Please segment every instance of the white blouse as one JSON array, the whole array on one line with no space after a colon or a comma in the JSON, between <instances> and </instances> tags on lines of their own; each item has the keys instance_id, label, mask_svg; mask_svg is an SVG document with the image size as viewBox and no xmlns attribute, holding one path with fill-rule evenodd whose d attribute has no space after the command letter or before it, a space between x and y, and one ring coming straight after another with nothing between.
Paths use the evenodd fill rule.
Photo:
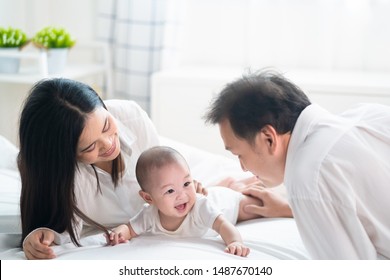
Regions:
<instances>
[{"instance_id":1,"label":"white blouse","mask_svg":"<svg viewBox=\"0 0 390 280\"><path fill-rule=\"evenodd\" d=\"M301 114L292 133L288 150L285 171L285 183L289 197L289 201L303 241L311 256L316 259L365 259L390 258L390 107L380 105L366 104L354 108L340 115L333 115L316 105L310 105Z\"/></svg>"}]
</instances>

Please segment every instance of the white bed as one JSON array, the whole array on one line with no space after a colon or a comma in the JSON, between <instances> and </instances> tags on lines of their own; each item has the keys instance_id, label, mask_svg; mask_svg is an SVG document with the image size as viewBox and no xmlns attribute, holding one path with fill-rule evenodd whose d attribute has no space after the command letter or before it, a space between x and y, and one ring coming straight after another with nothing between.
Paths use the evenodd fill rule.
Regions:
<instances>
[{"instance_id":1,"label":"white bed","mask_svg":"<svg viewBox=\"0 0 390 280\"><path fill-rule=\"evenodd\" d=\"M242 235L245 243L252 249L248 258L242 258L222 252L225 246L220 236L200 238L186 238L180 239L161 236L140 236L127 243L114 246L105 246L105 240L101 233L82 238L83 247L75 247L72 243L60 246L54 246L58 259L70 259L74 260L81 259L89 260L96 259L115 259L119 260L132 259L137 260L158 259L163 260L188 259L207 260L216 259L221 260L228 259L232 260L259 259L271 260L276 259L309 259L308 254L303 245L296 227L294 219L286 218L271 219L267 217L238 224L237 227ZM0 135L0 260L20 260L25 259L23 251L18 247L20 240L19 202L20 182L15 159L18 149ZM162 144L169 145L179 150L186 158L191 168L193 176L205 186L230 175L237 178L244 178L249 175L241 171L238 162L221 156L215 155L162 137Z\"/></svg>"}]
</instances>

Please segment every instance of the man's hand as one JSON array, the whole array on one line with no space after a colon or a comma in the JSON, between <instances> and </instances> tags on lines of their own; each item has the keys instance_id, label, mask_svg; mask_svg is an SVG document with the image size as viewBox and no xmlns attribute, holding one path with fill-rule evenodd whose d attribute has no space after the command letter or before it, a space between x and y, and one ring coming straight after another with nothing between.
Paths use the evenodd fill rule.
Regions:
<instances>
[{"instance_id":1,"label":"man's hand","mask_svg":"<svg viewBox=\"0 0 390 280\"><path fill-rule=\"evenodd\" d=\"M259 199L263 202L263 206L255 205L248 205L244 207L244 211L248 213L259 215L266 217L293 217L292 211L286 199L280 194L270 189L265 188L260 186L251 186L242 190L243 194L254 197Z\"/></svg>"}]
</instances>

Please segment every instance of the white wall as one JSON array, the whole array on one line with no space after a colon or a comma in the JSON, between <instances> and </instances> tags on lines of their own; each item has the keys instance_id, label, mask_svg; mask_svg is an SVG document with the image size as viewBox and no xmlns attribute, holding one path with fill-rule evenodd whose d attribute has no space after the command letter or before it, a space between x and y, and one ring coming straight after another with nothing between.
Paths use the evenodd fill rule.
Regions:
<instances>
[{"instance_id":1,"label":"white wall","mask_svg":"<svg viewBox=\"0 0 390 280\"><path fill-rule=\"evenodd\" d=\"M58 0L0 0L0 27L6 27L10 26L20 28L26 32L30 38L40 29L47 25L52 25L64 27L75 37L78 43L94 41L95 35L95 26L96 8L97 2L93 0L68 0L64 1ZM21 105L32 84L9 83L3 79L0 82L0 134L6 137L16 144L17 142L17 136L18 118Z\"/></svg>"},{"instance_id":2,"label":"white wall","mask_svg":"<svg viewBox=\"0 0 390 280\"><path fill-rule=\"evenodd\" d=\"M91 0L69 0L65 1L59 0L0 0L0 26L6 27L10 26L22 28L29 36L33 36L35 32L47 25L53 25L62 26L68 29L71 34L76 38L83 41L89 41L94 39L95 33L94 27L95 23L95 14L97 1Z\"/></svg>"},{"instance_id":3,"label":"white wall","mask_svg":"<svg viewBox=\"0 0 390 280\"><path fill-rule=\"evenodd\" d=\"M260 68L270 66L282 68L296 68L336 70L382 71L390 71L390 57L388 53L390 46L390 21L388 16L390 12L390 0L211 0L187 0L187 14L184 23L180 57L182 66L193 65L197 66L240 67Z\"/></svg>"}]
</instances>

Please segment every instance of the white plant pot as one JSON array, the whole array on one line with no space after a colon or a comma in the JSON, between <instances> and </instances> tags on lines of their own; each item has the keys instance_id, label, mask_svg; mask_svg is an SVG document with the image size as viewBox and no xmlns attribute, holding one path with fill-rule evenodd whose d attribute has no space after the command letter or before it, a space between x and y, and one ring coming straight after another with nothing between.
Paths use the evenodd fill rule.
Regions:
<instances>
[{"instance_id":1,"label":"white plant pot","mask_svg":"<svg viewBox=\"0 0 390 280\"><path fill-rule=\"evenodd\" d=\"M58 48L53 49L49 49L47 52L48 72L50 74L59 74L64 72L66 66L68 53L68 48Z\"/></svg>"},{"instance_id":2,"label":"white plant pot","mask_svg":"<svg viewBox=\"0 0 390 280\"><path fill-rule=\"evenodd\" d=\"M1 54L6 54L4 55L10 54L17 53L21 50L18 48L0 48L0 69L0 73L7 73L12 74L17 73L19 72L20 62L20 58L18 57L12 57L2 56Z\"/></svg>"}]
</instances>

